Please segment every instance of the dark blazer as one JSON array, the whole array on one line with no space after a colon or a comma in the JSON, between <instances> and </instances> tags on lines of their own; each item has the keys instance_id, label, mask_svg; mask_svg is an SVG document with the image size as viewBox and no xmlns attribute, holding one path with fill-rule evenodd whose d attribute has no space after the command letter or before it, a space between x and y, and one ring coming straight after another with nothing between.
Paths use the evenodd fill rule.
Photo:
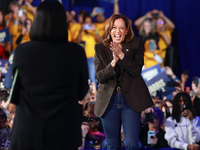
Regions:
<instances>
[{"instance_id":1,"label":"dark blazer","mask_svg":"<svg viewBox=\"0 0 200 150\"><path fill-rule=\"evenodd\" d=\"M122 92L125 96L127 102L132 109L137 112L140 112L149 107L153 105L153 103L147 87L143 79L140 74L144 63L144 57L143 59L144 51L143 44L142 40L134 37L132 40L127 43L122 45L122 50L125 55L123 59L117 62L123 69L123 76L121 84ZM115 69L111 66L111 62L113 58L111 49L105 47L102 43L95 45L95 58L94 62L95 64L96 76L99 83L98 87L98 91L96 96L95 111L96 116L101 117L104 113L109 103L111 97L116 86L117 79L116 77L116 73Z\"/></svg>"},{"instance_id":2,"label":"dark blazer","mask_svg":"<svg viewBox=\"0 0 200 150\"><path fill-rule=\"evenodd\" d=\"M15 51L13 65L14 73L17 68L19 72L17 80L13 87L14 92L11 98L11 102L17 105L16 110L16 114L11 135L11 145L12 149L17 150L37 149L38 150L63 149L76 149L81 143L81 119L82 113L78 104L78 100L82 100L88 91L88 74L86 56L83 48L75 43L57 43L37 42L31 41L26 43L25 43L18 46Z\"/></svg>"}]
</instances>

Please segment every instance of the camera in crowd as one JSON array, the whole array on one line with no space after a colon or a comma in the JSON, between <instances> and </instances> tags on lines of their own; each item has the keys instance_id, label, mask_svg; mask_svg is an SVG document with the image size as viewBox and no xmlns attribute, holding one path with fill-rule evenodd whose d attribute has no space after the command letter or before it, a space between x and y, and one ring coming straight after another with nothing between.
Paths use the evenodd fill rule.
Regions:
<instances>
[{"instance_id":1,"label":"camera in crowd","mask_svg":"<svg viewBox=\"0 0 200 150\"><path fill-rule=\"evenodd\" d=\"M154 122L154 113L152 111L149 113L145 113L144 116L144 122Z\"/></svg>"}]
</instances>

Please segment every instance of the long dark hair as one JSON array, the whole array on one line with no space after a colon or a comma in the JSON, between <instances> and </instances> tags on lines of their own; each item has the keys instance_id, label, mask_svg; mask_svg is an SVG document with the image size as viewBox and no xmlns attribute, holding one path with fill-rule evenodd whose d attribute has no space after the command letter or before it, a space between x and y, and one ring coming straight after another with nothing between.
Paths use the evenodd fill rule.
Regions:
<instances>
[{"instance_id":1,"label":"long dark hair","mask_svg":"<svg viewBox=\"0 0 200 150\"><path fill-rule=\"evenodd\" d=\"M31 27L30 34L30 36L31 40L36 41L41 41L59 43L66 42L68 41L68 37L67 22L65 10L64 6L59 2L57 1L44 1L40 3L37 9L33 23Z\"/></svg>"},{"instance_id":2,"label":"long dark hair","mask_svg":"<svg viewBox=\"0 0 200 150\"><path fill-rule=\"evenodd\" d=\"M185 92L181 92L177 94L176 95L173 100L172 102L173 102L172 118L173 119L174 119L178 122L180 122L180 117L182 112L180 107L179 105L179 101L182 99L183 100L185 105L187 105L187 107L194 115L193 110L193 108L191 99L189 94Z\"/></svg>"}]
</instances>

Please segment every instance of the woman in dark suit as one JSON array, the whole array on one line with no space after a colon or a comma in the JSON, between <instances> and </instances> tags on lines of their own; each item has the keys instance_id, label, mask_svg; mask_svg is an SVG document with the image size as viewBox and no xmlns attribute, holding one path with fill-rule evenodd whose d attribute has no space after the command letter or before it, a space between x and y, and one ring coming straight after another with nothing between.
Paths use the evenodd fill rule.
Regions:
<instances>
[{"instance_id":1,"label":"woman in dark suit","mask_svg":"<svg viewBox=\"0 0 200 150\"><path fill-rule=\"evenodd\" d=\"M15 78L13 82L13 92L11 96L11 103L16 104L16 114L11 135L11 149L14 150L59 150L77 150L81 143L81 115L82 113L77 101L83 99L88 90L88 85L87 81L88 77L87 63L85 53L83 48L77 44L68 42L67 23L65 9L58 1L44 1L38 6L31 29L30 34L31 41L20 45L16 48L13 63L13 71L15 74Z\"/></svg>"},{"instance_id":2,"label":"woman in dark suit","mask_svg":"<svg viewBox=\"0 0 200 150\"><path fill-rule=\"evenodd\" d=\"M95 111L96 116L101 117L101 119L106 137L107 143L108 143L107 148L110 150L115 150L120 149L119 141L120 133L121 122L122 122L125 136L125 146L127 150L135 150L139 149L138 144L139 139L140 121L140 112L149 107L153 105L153 103L147 87L140 74L144 63L143 55L144 55L143 43L141 39L133 37L133 33L131 23L125 15L119 14L113 14L109 19L106 25L105 30L105 37L102 43L95 45L95 63L96 75L99 83L98 87L98 91L96 96Z\"/></svg>"}]
</instances>

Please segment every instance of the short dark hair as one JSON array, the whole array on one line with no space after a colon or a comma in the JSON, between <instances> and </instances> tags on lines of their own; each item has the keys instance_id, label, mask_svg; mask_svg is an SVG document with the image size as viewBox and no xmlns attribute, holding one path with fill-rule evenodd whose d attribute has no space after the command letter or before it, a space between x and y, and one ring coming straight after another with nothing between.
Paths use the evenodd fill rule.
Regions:
<instances>
[{"instance_id":1,"label":"short dark hair","mask_svg":"<svg viewBox=\"0 0 200 150\"><path fill-rule=\"evenodd\" d=\"M68 37L67 20L64 6L59 2L57 1L44 1L40 3L37 9L33 23L31 27L30 34L29 32L31 40L36 41L52 42L57 43L67 42L68 41Z\"/></svg>"}]
</instances>

